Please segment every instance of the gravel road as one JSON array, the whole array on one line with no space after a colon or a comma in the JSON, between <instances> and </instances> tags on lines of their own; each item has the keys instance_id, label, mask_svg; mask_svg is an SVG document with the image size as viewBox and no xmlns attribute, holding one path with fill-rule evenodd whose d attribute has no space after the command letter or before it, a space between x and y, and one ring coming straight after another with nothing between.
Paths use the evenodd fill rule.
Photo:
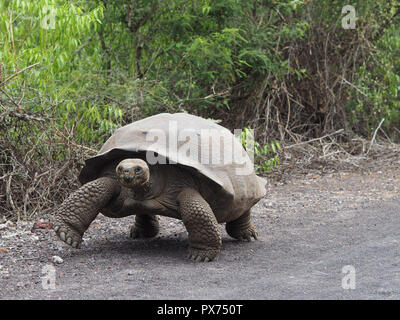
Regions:
<instances>
[{"instance_id":1,"label":"gravel road","mask_svg":"<svg viewBox=\"0 0 400 320\"><path fill-rule=\"evenodd\" d=\"M134 218L112 219L99 215L85 235L81 250L72 249L58 240L52 230L40 229L32 230L33 222L0 225L0 299L400 299L400 168L380 168L367 172L339 172L322 175L318 173L294 177L284 182L270 182L268 196L253 209L253 221L259 232L259 241L239 242L229 238L222 225L223 241L223 251L216 261L208 263L198 263L186 260L187 234L181 222L173 219L161 218L162 233L152 240L133 240L128 237L128 229Z\"/></svg>"}]
</instances>

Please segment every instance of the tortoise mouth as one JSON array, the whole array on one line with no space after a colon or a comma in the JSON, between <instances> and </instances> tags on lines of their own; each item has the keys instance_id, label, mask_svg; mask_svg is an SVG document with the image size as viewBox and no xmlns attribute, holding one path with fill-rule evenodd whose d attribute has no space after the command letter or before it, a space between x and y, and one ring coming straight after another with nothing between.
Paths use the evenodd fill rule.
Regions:
<instances>
[{"instance_id":1,"label":"tortoise mouth","mask_svg":"<svg viewBox=\"0 0 400 320\"><path fill-rule=\"evenodd\" d=\"M122 181L125 183L129 184L133 183L131 182L135 180L134 179L130 177L124 176L123 178L122 176Z\"/></svg>"},{"instance_id":2,"label":"tortoise mouth","mask_svg":"<svg viewBox=\"0 0 400 320\"><path fill-rule=\"evenodd\" d=\"M120 184L126 187L131 188L137 188L139 183L138 178L139 177L122 174L117 175L117 177Z\"/></svg>"}]
</instances>

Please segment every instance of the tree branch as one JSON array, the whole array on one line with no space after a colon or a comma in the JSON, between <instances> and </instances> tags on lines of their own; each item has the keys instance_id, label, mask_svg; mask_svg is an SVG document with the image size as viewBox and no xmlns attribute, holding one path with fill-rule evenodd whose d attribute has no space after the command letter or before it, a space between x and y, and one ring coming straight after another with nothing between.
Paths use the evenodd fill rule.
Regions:
<instances>
[{"instance_id":1,"label":"tree branch","mask_svg":"<svg viewBox=\"0 0 400 320\"><path fill-rule=\"evenodd\" d=\"M39 64L41 62L38 62L22 69L14 74L5 79L4 81L0 83L0 87L1 87L15 77L21 73Z\"/></svg>"}]
</instances>

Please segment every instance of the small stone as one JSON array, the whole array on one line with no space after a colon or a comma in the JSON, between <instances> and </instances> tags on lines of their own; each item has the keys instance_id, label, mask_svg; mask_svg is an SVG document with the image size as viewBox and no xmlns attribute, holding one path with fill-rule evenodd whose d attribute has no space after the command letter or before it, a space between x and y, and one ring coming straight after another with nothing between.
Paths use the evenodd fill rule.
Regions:
<instances>
[{"instance_id":1,"label":"small stone","mask_svg":"<svg viewBox=\"0 0 400 320\"><path fill-rule=\"evenodd\" d=\"M8 227L12 227L16 225L12 222L12 221L9 220L4 224Z\"/></svg>"},{"instance_id":2,"label":"small stone","mask_svg":"<svg viewBox=\"0 0 400 320\"><path fill-rule=\"evenodd\" d=\"M18 228L25 228L28 224L29 226L29 222L25 221L18 221L20 222L16 222L18 223L16 224Z\"/></svg>"},{"instance_id":3,"label":"small stone","mask_svg":"<svg viewBox=\"0 0 400 320\"><path fill-rule=\"evenodd\" d=\"M2 224L0 224L0 230L4 230L14 226L14 223L12 221L8 220L8 221Z\"/></svg>"},{"instance_id":4,"label":"small stone","mask_svg":"<svg viewBox=\"0 0 400 320\"><path fill-rule=\"evenodd\" d=\"M60 264L64 262L62 258L58 256L53 256L52 259L53 263L58 264Z\"/></svg>"},{"instance_id":5,"label":"small stone","mask_svg":"<svg viewBox=\"0 0 400 320\"><path fill-rule=\"evenodd\" d=\"M51 230L53 228L53 224L50 222L40 221L36 221L33 226L31 230L31 232L35 232L37 230Z\"/></svg>"}]
</instances>

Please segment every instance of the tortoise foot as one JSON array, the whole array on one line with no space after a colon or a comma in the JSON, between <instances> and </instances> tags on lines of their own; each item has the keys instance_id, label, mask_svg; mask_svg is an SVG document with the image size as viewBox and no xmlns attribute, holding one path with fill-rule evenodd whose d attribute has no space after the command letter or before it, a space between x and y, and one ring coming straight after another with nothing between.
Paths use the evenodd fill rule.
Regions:
<instances>
[{"instance_id":1,"label":"tortoise foot","mask_svg":"<svg viewBox=\"0 0 400 320\"><path fill-rule=\"evenodd\" d=\"M226 224L226 230L229 235L233 238L243 241L250 241L253 237L256 241L258 238L258 233L256 229L252 223L251 222L250 217L250 213L248 210L247 212L237 219Z\"/></svg>"},{"instance_id":2,"label":"tortoise foot","mask_svg":"<svg viewBox=\"0 0 400 320\"><path fill-rule=\"evenodd\" d=\"M134 239L146 238L150 238L154 237L158 234L160 229L159 224L159 220L157 216L139 215L137 215L135 220L135 224L130 228L130 237Z\"/></svg>"},{"instance_id":3,"label":"tortoise foot","mask_svg":"<svg viewBox=\"0 0 400 320\"><path fill-rule=\"evenodd\" d=\"M134 239L152 238L154 237L158 234L158 230L156 229L150 229L140 228L135 225L133 225L130 229L130 237Z\"/></svg>"},{"instance_id":4,"label":"tortoise foot","mask_svg":"<svg viewBox=\"0 0 400 320\"><path fill-rule=\"evenodd\" d=\"M200 262L206 262L213 261L219 253L220 249L213 248L203 249L189 247L189 252L187 258L188 258L193 261Z\"/></svg>"},{"instance_id":5,"label":"tortoise foot","mask_svg":"<svg viewBox=\"0 0 400 320\"><path fill-rule=\"evenodd\" d=\"M80 248L82 241L82 237L78 231L73 228L67 223L60 219L56 219L56 221L54 221L54 226L53 228L57 235L62 241L75 248Z\"/></svg>"},{"instance_id":6,"label":"tortoise foot","mask_svg":"<svg viewBox=\"0 0 400 320\"><path fill-rule=\"evenodd\" d=\"M252 238L256 240L258 239L258 233L255 227L251 224L246 228L242 229L230 230L229 235L234 238L241 241L250 241L253 239Z\"/></svg>"}]
</instances>

